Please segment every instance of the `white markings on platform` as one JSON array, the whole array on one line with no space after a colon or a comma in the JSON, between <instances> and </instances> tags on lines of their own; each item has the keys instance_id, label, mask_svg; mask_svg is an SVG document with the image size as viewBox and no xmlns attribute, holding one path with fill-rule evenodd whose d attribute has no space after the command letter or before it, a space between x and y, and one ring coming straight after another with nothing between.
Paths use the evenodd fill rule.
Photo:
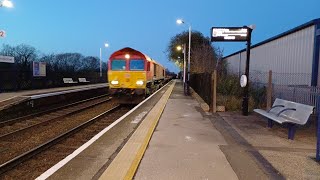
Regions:
<instances>
[{"instance_id":1,"label":"white markings on platform","mask_svg":"<svg viewBox=\"0 0 320 180\"><path fill-rule=\"evenodd\" d=\"M144 117L144 116L149 112L145 111L141 113L137 116L135 118L131 123L139 123Z\"/></svg>"},{"instance_id":2,"label":"white markings on platform","mask_svg":"<svg viewBox=\"0 0 320 180\"><path fill-rule=\"evenodd\" d=\"M188 114L183 114L182 117L190 117L190 115Z\"/></svg>"},{"instance_id":3,"label":"white markings on platform","mask_svg":"<svg viewBox=\"0 0 320 180\"><path fill-rule=\"evenodd\" d=\"M9 98L8 98L0 101L1 102L7 101L15 98L19 96L14 96Z\"/></svg>"},{"instance_id":4,"label":"white markings on platform","mask_svg":"<svg viewBox=\"0 0 320 180\"><path fill-rule=\"evenodd\" d=\"M196 102L197 103L185 103L186 105L191 106L196 106L200 104Z\"/></svg>"},{"instance_id":5,"label":"white markings on platform","mask_svg":"<svg viewBox=\"0 0 320 180\"><path fill-rule=\"evenodd\" d=\"M161 94L164 94L165 93L164 89L162 92L161 90Z\"/></svg>"},{"instance_id":6,"label":"white markings on platform","mask_svg":"<svg viewBox=\"0 0 320 180\"><path fill-rule=\"evenodd\" d=\"M168 82L167 84L154 93L146 99L136 106L131 110L117 120L107 127L100 132L91 139L76 150L71 154L67 156L67 157L56 164L38 177L37 176L36 180L44 180L51 176L53 174L66 164L83 151L92 144L103 135L113 127L123 120L124 119L139 107L143 104L169 84Z\"/></svg>"},{"instance_id":7,"label":"white markings on platform","mask_svg":"<svg viewBox=\"0 0 320 180\"><path fill-rule=\"evenodd\" d=\"M189 136L185 136L185 141L189 142L194 140L193 139L193 138Z\"/></svg>"},{"instance_id":8,"label":"white markings on platform","mask_svg":"<svg viewBox=\"0 0 320 180\"><path fill-rule=\"evenodd\" d=\"M40 98L54 96L64 94L77 92L82 91L95 89L107 87L105 84L100 85L92 86L77 88L78 89L73 89L61 91L54 92L50 92L36 95L32 95L30 96L32 100L34 99L38 99Z\"/></svg>"}]
</instances>

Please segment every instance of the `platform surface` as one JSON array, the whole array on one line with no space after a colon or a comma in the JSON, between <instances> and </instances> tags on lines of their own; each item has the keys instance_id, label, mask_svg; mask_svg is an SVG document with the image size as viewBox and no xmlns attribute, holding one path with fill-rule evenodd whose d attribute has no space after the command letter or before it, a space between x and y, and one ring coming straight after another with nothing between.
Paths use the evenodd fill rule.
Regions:
<instances>
[{"instance_id":1,"label":"platform surface","mask_svg":"<svg viewBox=\"0 0 320 180\"><path fill-rule=\"evenodd\" d=\"M10 92L0 93L0 109L2 109L9 105L13 104L17 104L26 100L30 98L31 96L36 95L65 91L80 89L83 89L101 87L106 86L107 88L107 83L98 83L100 84L95 84L81 85L75 86L61 87L45 89L28 90L24 90L15 92Z\"/></svg>"},{"instance_id":2,"label":"platform surface","mask_svg":"<svg viewBox=\"0 0 320 180\"><path fill-rule=\"evenodd\" d=\"M159 121L159 123L154 133L138 169L135 176L135 179L238 179L237 176L233 170L219 147L221 145L226 145L226 143L221 135L213 126L209 119L204 118L199 111L201 111L198 102L192 98L183 95L181 83L177 83L168 101L165 109Z\"/></svg>"}]
</instances>

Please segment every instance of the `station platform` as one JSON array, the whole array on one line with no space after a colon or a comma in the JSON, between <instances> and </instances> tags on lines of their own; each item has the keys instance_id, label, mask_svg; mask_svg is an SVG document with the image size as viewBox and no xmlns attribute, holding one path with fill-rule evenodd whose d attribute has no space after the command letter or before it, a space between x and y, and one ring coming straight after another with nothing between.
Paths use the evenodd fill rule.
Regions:
<instances>
[{"instance_id":1,"label":"station platform","mask_svg":"<svg viewBox=\"0 0 320 180\"><path fill-rule=\"evenodd\" d=\"M62 87L52 88L46 89L26 90L19 91L15 92L8 92L0 93L0 110L6 108L11 105L18 104L38 95L54 95L48 93L58 93L58 92L62 93L66 93L72 91L76 91L87 90L92 88L96 88L107 87L107 83L99 83L97 84L91 84L74 86Z\"/></svg>"},{"instance_id":2,"label":"station platform","mask_svg":"<svg viewBox=\"0 0 320 180\"><path fill-rule=\"evenodd\" d=\"M133 135L134 141L129 141L101 177L99 179L129 179L133 178L138 179L234 179L238 178L232 169L226 158L219 148L219 145L225 145L226 143L220 133L212 127L211 123L208 119L204 119L199 111L197 101L189 96L183 96L182 82L177 82L169 88L164 96L164 101L160 100L156 106L157 112L149 112L154 113L151 119L146 118ZM144 150L150 138L151 139L145 153ZM139 166L138 165L142 154L144 155ZM162 115L158 111L164 108ZM141 147L137 146L137 142L141 142ZM150 131L155 128L153 135ZM151 122L147 124L143 124L147 121ZM158 123L157 127L154 126Z\"/></svg>"},{"instance_id":3,"label":"station platform","mask_svg":"<svg viewBox=\"0 0 320 180\"><path fill-rule=\"evenodd\" d=\"M136 108L120 119L73 153L37 178L38 180L45 179L146 179L282 179L309 179L320 177L320 165L309 157L315 155L315 136L309 130L302 129L297 132L295 141L286 139L287 132L280 127L270 129L266 128L267 123L254 113L244 117L238 112L211 113L203 111L199 102L192 96L184 96L182 83L179 79L171 82L157 93L153 99L148 100L142 105ZM141 117L137 123L137 117Z\"/></svg>"}]
</instances>

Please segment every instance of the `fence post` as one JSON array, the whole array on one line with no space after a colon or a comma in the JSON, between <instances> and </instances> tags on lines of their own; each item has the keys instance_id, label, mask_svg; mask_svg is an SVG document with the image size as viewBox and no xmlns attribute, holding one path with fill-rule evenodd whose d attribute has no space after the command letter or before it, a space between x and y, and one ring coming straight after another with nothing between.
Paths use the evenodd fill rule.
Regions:
<instances>
[{"instance_id":1,"label":"fence post","mask_svg":"<svg viewBox=\"0 0 320 180\"><path fill-rule=\"evenodd\" d=\"M212 91L213 89L212 93L213 91L212 98L212 112L215 113L216 113L216 88L217 76L217 72L215 69L212 75Z\"/></svg>"},{"instance_id":2,"label":"fence post","mask_svg":"<svg viewBox=\"0 0 320 180\"><path fill-rule=\"evenodd\" d=\"M267 96L267 105L266 109L268 110L271 109L272 99L272 72L270 69L269 74L268 81Z\"/></svg>"},{"instance_id":3,"label":"fence post","mask_svg":"<svg viewBox=\"0 0 320 180\"><path fill-rule=\"evenodd\" d=\"M320 96L318 96L317 99L317 107L316 105L317 118L318 122L317 123L317 141L316 156L316 161L320 161Z\"/></svg>"}]
</instances>

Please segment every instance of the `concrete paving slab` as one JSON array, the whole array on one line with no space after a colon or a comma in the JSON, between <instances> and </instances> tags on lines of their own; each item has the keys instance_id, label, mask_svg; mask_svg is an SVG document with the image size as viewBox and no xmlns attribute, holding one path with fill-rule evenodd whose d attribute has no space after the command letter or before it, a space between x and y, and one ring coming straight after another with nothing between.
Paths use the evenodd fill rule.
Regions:
<instances>
[{"instance_id":1,"label":"concrete paving slab","mask_svg":"<svg viewBox=\"0 0 320 180\"><path fill-rule=\"evenodd\" d=\"M320 179L320 166L318 162L315 162L316 143L315 128L315 124L308 127L301 126L296 130L295 140L287 140L287 128L276 123L273 128L267 128L267 122L264 118L253 113L248 116L242 116L240 112L225 112L223 113L219 113L223 120L235 130L247 143L242 145L242 150L253 155L258 154L271 166L279 172L285 179ZM261 163L259 158L256 158L258 164L260 164L261 169L264 169L265 163Z\"/></svg>"}]
</instances>

